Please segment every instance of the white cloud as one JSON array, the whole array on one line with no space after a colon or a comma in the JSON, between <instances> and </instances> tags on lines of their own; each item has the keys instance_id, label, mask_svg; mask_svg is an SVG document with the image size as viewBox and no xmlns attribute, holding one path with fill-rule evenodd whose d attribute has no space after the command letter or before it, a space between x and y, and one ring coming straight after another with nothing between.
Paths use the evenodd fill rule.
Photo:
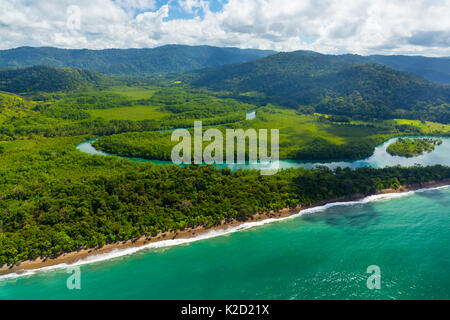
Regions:
<instances>
[{"instance_id":1,"label":"white cloud","mask_svg":"<svg viewBox=\"0 0 450 320\"><path fill-rule=\"evenodd\" d=\"M118 5L126 10L155 10L156 8L156 0L115 0L115 1Z\"/></svg>"},{"instance_id":2,"label":"white cloud","mask_svg":"<svg viewBox=\"0 0 450 320\"><path fill-rule=\"evenodd\" d=\"M398 54L450 55L450 18L450 0L346 0L229 0L218 13L210 11L208 0L177 0L178 6L190 14L195 14L194 18L169 20L173 0L157 9L155 0L58 0L11 0L0 2L0 48L4 49L23 45L80 48L106 48L151 47L171 43L248 47L286 51L302 49L331 53L342 53L347 52L363 54L379 53ZM67 7L75 3L81 9L81 24L79 30L67 29Z\"/></svg>"},{"instance_id":3,"label":"white cloud","mask_svg":"<svg viewBox=\"0 0 450 320\"><path fill-rule=\"evenodd\" d=\"M198 14L200 9L204 10L209 11L209 5L208 1L204 0L178 0L178 3L182 9L183 8L186 12L193 14Z\"/></svg>"}]
</instances>

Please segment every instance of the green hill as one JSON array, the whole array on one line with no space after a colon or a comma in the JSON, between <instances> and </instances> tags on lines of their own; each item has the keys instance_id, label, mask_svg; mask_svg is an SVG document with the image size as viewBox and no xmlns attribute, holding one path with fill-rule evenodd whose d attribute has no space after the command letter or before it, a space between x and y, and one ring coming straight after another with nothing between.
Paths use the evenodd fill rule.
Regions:
<instances>
[{"instance_id":1,"label":"green hill","mask_svg":"<svg viewBox=\"0 0 450 320\"><path fill-rule=\"evenodd\" d=\"M16 117L18 118L30 114L32 111L33 104L16 95L4 92L0 92L0 123L5 119L9 117Z\"/></svg>"},{"instance_id":2,"label":"green hill","mask_svg":"<svg viewBox=\"0 0 450 320\"><path fill-rule=\"evenodd\" d=\"M96 87L101 86L108 81L107 77L89 70L83 70L71 68L65 68L61 69L45 66L36 66L28 68L0 71L0 90L15 93L20 93L42 91L46 92L67 91L92 87Z\"/></svg>"},{"instance_id":3,"label":"green hill","mask_svg":"<svg viewBox=\"0 0 450 320\"><path fill-rule=\"evenodd\" d=\"M0 51L0 67L9 68L25 67L39 65L46 65L56 67L70 67L88 69L107 74L128 75L182 72L209 67L216 67L228 64L244 62L270 55L275 51L232 48L223 48L208 46L167 45L155 48L133 49L112 49L100 50L78 49L62 49L50 47L22 47Z\"/></svg>"},{"instance_id":4,"label":"green hill","mask_svg":"<svg viewBox=\"0 0 450 320\"><path fill-rule=\"evenodd\" d=\"M315 112L348 116L363 119L379 118L384 119L396 117L433 120L448 123L450 122L450 113L448 104L450 100L450 86L438 84L409 73L398 71L387 66L372 64L360 64L367 60L359 56L346 55L334 56L302 51L288 53L281 53L245 63L198 71L194 74L193 86L206 87L214 90L231 92L232 96L251 100L252 96L261 103L273 103L293 108L306 105L315 107L310 112Z\"/></svg>"}]
</instances>

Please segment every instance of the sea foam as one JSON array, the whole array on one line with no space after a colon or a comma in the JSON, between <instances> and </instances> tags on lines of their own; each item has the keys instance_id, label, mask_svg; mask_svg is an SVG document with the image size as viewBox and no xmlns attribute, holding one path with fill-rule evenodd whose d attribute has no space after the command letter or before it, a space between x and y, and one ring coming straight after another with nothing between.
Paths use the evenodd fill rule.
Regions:
<instances>
[{"instance_id":1,"label":"sea foam","mask_svg":"<svg viewBox=\"0 0 450 320\"><path fill-rule=\"evenodd\" d=\"M87 257L71 264L64 263L25 271L18 273L5 274L0 276L0 281L18 278L32 275L37 273L48 272L63 269L70 267L84 265L109 260L125 256L134 254L141 251L166 247L176 246L217 237L252 228L272 223L296 218L305 215L323 211L333 207L346 206L352 206L377 201L383 201L408 196L413 194L432 190L436 190L450 187L450 184L445 186L433 187L398 193L392 193L380 194L368 196L359 200L343 202L334 202L319 206L300 210L299 212L282 218L270 218L258 221L251 222L247 222L221 230L212 230L204 233L196 237L165 240L154 242L140 246L121 249L114 249L107 253L98 254Z\"/></svg>"}]
</instances>

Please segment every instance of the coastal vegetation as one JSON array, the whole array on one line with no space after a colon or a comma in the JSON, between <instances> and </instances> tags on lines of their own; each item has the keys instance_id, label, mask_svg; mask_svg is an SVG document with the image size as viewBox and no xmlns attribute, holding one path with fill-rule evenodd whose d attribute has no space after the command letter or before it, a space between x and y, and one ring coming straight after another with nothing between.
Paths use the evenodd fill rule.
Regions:
<instances>
[{"instance_id":1,"label":"coastal vegetation","mask_svg":"<svg viewBox=\"0 0 450 320\"><path fill-rule=\"evenodd\" d=\"M416 138L412 139L408 138L399 138L398 140L387 147L387 152L392 155L404 157L415 157L423 154L426 152L430 152L434 150L436 146L442 144L442 140L438 139L426 138Z\"/></svg>"},{"instance_id":2,"label":"coastal vegetation","mask_svg":"<svg viewBox=\"0 0 450 320\"><path fill-rule=\"evenodd\" d=\"M318 201L358 194L371 194L381 189L450 178L450 168L441 166L404 168L396 167L383 169L363 168L355 170L338 168L334 172L324 166L314 170L296 169L284 170L273 176L262 176L256 170L243 170L215 169L211 166L158 166L151 163L136 163L112 157L92 156L78 152L74 146L86 137L64 137L2 142L3 152L0 156L0 264L13 263L42 256L47 257L82 248L88 248L147 235L152 236L160 232L179 230L196 226L212 227L224 220L235 219L246 219L253 214L300 205L309 205Z\"/></svg>"},{"instance_id":3,"label":"coastal vegetation","mask_svg":"<svg viewBox=\"0 0 450 320\"><path fill-rule=\"evenodd\" d=\"M191 128L196 120L201 120L204 128L231 129L280 129L280 158L306 160L362 159L371 155L376 145L393 137L417 135L450 136L448 88L386 67L355 64L355 57L331 57L313 54L297 53L277 55L223 68L202 70L183 75L155 75L150 79L109 77L93 71L69 68L37 67L0 71L0 89L21 94L0 92L0 265L41 257L49 257L82 248L90 248L121 241L199 226L210 228L224 221L245 220L255 214L343 197L372 194L383 189L450 178L450 168L443 166L340 169L331 170L325 167L286 169L273 176L263 176L256 170L215 169L211 166L161 166L151 163L138 163L115 157L88 155L77 150L75 145L96 137L95 147L119 155L152 159L169 160L172 146L170 129ZM111 70L111 65L120 66L117 73L130 73L139 63L142 51L136 51L136 64L102 63L97 69ZM188 70L199 62L179 62L173 56L168 67L155 65L155 70ZM245 120L246 112L257 110L255 119ZM200 66L214 66L218 62L200 60ZM119 59L120 52L110 51L111 55ZM235 62L248 61L241 54L239 58Z\"/></svg>"}]
</instances>

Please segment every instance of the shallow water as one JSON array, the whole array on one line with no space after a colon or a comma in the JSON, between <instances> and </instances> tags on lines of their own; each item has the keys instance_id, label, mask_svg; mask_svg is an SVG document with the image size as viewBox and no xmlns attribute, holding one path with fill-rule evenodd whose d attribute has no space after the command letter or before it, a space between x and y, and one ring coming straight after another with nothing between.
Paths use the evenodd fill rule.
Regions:
<instances>
[{"instance_id":1,"label":"shallow water","mask_svg":"<svg viewBox=\"0 0 450 320\"><path fill-rule=\"evenodd\" d=\"M287 160L281 160L268 164L264 164L260 163L254 164L247 163L243 164L230 164L214 165L218 168L229 168L233 170L242 169L253 169L292 168L303 167L309 169L319 165L327 166L332 169L339 167L343 167L357 168L367 166L378 168L397 165L408 166L412 166L418 164L425 166L439 164L446 165L450 165L450 137L442 138L443 143L435 148L433 152L424 154L418 157L408 158L393 156L386 152L386 148L392 143L396 141L398 138L391 139L376 147L372 156L365 159L354 161L337 160L325 161L309 161ZM114 156L127 159L138 162L152 162L156 164L165 165L171 164L171 161L151 160L133 157L123 157L97 150L91 144L99 138L89 140L77 145L77 149L83 152L95 155ZM252 110L246 113L246 120L252 120L256 118L257 114L257 110Z\"/></svg>"},{"instance_id":2,"label":"shallow water","mask_svg":"<svg viewBox=\"0 0 450 320\"><path fill-rule=\"evenodd\" d=\"M81 266L81 290L67 290L66 283L69 274L63 269L0 281L0 299L24 298L37 299L120 299L358 299L450 299L450 278L448 274L450 258L450 221L449 217L450 187L420 192L384 196L384 200L369 201L373 198L343 206L328 206L311 210L309 214L213 238L165 248L157 248L110 260ZM365 284L370 274L366 274L367 266L376 265L381 269L381 290L369 290Z\"/></svg>"},{"instance_id":3,"label":"shallow water","mask_svg":"<svg viewBox=\"0 0 450 320\"><path fill-rule=\"evenodd\" d=\"M190 239L149 245L148 249L139 251L117 252L97 258L101 261L81 265L81 290L68 290L66 284L69 275L65 268L25 275L0 276L0 299L450 299L450 293L450 250L450 221L449 217L450 187L425 191L370 197L361 201L310 209L305 214L271 223L267 221L241 226L245 230L223 234L208 234L201 240ZM405 166L441 164L450 166L450 138L442 138L443 143L431 153L409 159L388 155L386 147L397 139L394 138L377 147L372 157L357 161L305 162L280 160L279 168L326 166L331 167L382 167L400 164ZM366 271L373 264L381 269L381 290L368 290L366 283L369 275ZM90 154L109 155L92 147L93 139L76 146L79 150ZM261 168L261 165L229 165L232 170L240 168ZM169 161L151 161L158 164L169 164ZM150 161L136 158L129 158L133 161Z\"/></svg>"},{"instance_id":4,"label":"shallow water","mask_svg":"<svg viewBox=\"0 0 450 320\"><path fill-rule=\"evenodd\" d=\"M260 164L232 164L216 165L216 167L221 168L227 167L233 170L242 169L276 168L277 164L279 169L288 168L295 168L299 167L312 168L318 165L323 165L333 169L337 167L344 167L357 168L367 166L378 168L397 165L408 166L412 166L418 164L425 166L438 164L450 166L450 138L444 137L440 139L444 142L435 148L435 150L417 157L409 158L390 155L386 150L389 145L399 138L393 138L376 147L372 156L365 159L354 161L317 161L313 162L307 161L283 160L273 163L269 166ZM84 142L78 145L77 149L88 154L109 155L113 155L95 149L91 144L97 139L93 139ZM126 158L134 161L151 162L164 165L172 163L170 161L148 160L140 158Z\"/></svg>"}]
</instances>

